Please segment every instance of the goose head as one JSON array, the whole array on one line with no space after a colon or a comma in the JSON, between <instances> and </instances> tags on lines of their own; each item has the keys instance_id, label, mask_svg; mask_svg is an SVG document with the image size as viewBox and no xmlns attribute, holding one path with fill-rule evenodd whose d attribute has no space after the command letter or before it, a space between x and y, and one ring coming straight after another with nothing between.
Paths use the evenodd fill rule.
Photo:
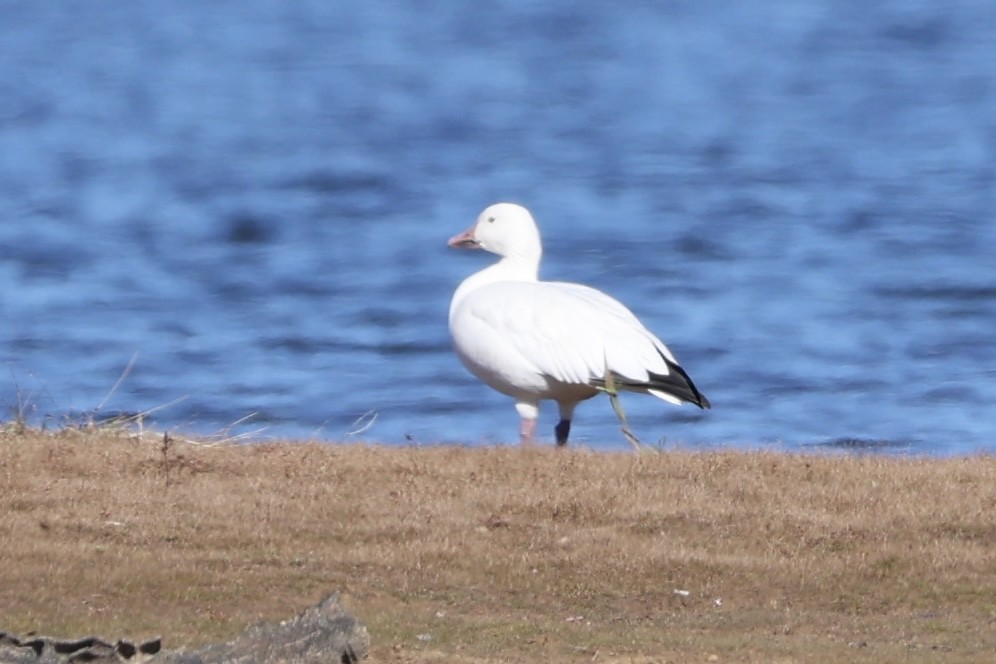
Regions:
<instances>
[{"instance_id":1,"label":"goose head","mask_svg":"<svg viewBox=\"0 0 996 664\"><path fill-rule=\"evenodd\" d=\"M534 219L527 209L519 205L511 203L497 203L486 208L469 229L451 238L448 242L449 247L460 248L482 249L505 258L523 260L538 263L542 253L540 235Z\"/></svg>"}]
</instances>

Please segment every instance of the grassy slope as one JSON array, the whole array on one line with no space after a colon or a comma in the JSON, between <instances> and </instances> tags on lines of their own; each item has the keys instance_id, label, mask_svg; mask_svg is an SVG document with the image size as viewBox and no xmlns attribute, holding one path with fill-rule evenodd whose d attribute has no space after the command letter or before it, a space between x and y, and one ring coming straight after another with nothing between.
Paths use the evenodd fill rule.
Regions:
<instances>
[{"instance_id":1,"label":"grassy slope","mask_svg":"<svg viewBox=\"0 0 996 664\"><path fill-rule=\"evenodd\" d=\"M343 591L345 604L372 632L375 661L464 662L533 661L737 661L830 662L985 661L996 649L996 458L911 460L730 452L645 454L609 454L578 450L290 444L204 448L175 443L164 455L160 441L140 441L119 432L0 433L0 567L0 630L74 636L90 633L138 638L162 634L168 648L229 638L253 621L285 619L334 589Z\"/></svg>"}]
</instances>

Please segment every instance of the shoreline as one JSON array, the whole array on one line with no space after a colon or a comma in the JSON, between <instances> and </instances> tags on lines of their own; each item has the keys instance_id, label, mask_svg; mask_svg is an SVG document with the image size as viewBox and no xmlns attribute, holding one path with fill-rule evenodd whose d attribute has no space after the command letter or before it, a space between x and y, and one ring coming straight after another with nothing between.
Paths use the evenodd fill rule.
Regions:
<instances>
[{"instance_id":1,"label":"shoreline","mask_svg":"<svg viewBox=\"0 0 996 664\"><path fill-rule=\"evenodd\" d=\"M165 648L192 647L231 638L253 623L287 618L333 591L372 635L371 661L428 662L578 661L646 662L668 660L868 662L971 661L996 649L996 577L996 457L951 458L668 450L658 454L609 454L591 449L517 446L411 446L293 441L205 446L137 439L126 431L0 432L0 507L6 576L0 604L7 607L0 630L54 634L120 634L139 639L161 634Z\"/></svg>"}]
</instances>

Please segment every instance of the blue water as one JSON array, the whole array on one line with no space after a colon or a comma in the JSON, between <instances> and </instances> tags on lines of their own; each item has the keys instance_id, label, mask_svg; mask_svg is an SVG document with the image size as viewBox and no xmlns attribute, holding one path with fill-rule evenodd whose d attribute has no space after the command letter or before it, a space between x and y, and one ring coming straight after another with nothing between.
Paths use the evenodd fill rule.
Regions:
<instances>
[{"instance_id":1,"label":"blue water","mask_svg":"<svg viewBox=\"0 0 996 664\"><path fill-rule=\"evenodd\" d=\"M840 0L717 2L552 3L509 0L475 4L363 1L105 2L101 3L6 2L0 12L0 403L46 425L152 410L148 426L208 435L479 443L514 441L518 419L510 401L473 380L451 353L446 323L449 295L463 277L485 265L486 255L448 250L444 243L493 201L513 200L531 207L545 235L545 277L585 282L619 297L665 339L715 408L707 413L634 395L624 399L633 430L646 442L680 446L873 451L941 455L996 451L996 8L991 0L863 2ZM628 448L606 400L579 407L572 440L601 449ZM551 440L554 410L547 408L539 428Z\"/></svg>"}]
</instances>

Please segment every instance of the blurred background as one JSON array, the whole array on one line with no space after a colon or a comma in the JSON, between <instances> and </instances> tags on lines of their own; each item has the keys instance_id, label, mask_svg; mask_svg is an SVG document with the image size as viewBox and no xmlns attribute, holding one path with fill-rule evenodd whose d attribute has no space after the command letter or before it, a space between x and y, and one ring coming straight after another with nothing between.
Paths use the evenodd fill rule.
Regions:
<instances>
[{"instance_id":1,"label":"blurred background","mask_svg":"<svg viewBox=\"0 0 996 664\"><path fill-rule=\"evenodd\" d=\"M989 0L566 2L503 0L473 4L355 0L128 1L95 3L4 2L0 24L0 395L7 420L20 416L47 426L152 410L146 425L182 432L408 443L515 441L518 419L510 401L471 378L451 353L446 320L449 297L461 279L490 261L484 254L447 250L445 242L492 202L510 199L532 208L545 237L544 277L592 284L624 301L669 345L715 407L706 413L633 395L623 401L643 442L680 446L873 451L941 455L996 451L996 4ZM606 399L579 407L572 440L599 449L629 449ZM545 409L539 429L551 441L555 412Z\"/></svg>"}]
</instances>

